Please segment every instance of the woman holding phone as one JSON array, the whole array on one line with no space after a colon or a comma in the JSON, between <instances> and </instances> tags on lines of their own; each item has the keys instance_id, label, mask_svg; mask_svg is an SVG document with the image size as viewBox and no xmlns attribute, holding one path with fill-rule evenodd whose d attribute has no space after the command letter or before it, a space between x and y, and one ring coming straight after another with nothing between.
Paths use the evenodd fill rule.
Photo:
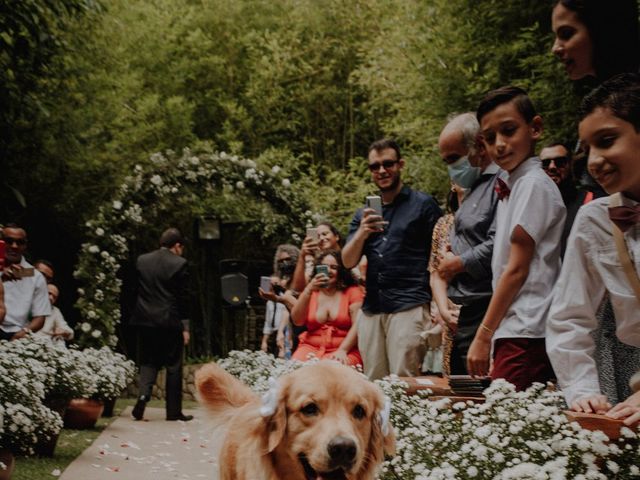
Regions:
<instances>
[{"instance_id":1,"label":"woman holding phone","mask_svg":"<svg viewBox=\"0 0 640 480\"><path fill-rule=\"evenodd\" d=\"M363 294L350 273L342 264L340 251L336 249L320 250L316 256L314 265L318 270L305 287L291 313L291 319L295 325L305 325L308 329L299 337L299 345L291 358L306 362L311 358L330 358L351 366L362 365L362 359L357 348L356 330L354 324L357 312L362 304Z\"/></svg>"},{"instance_id":2,"label":"woman holding phone","mask_svg":"<svg viewBox=\"0 0 640 480\"><path fill-rule=\"evenodd\" d=\"M335 226L328 222L321 222L315 227L311 227L307 229L306 236L300 249L301 254L298 259L291 284L293 290L298 292L302 291L313 276L314 257L318 251L331 249L340 250L341 235Z\"/></svg>"}]
</instances>

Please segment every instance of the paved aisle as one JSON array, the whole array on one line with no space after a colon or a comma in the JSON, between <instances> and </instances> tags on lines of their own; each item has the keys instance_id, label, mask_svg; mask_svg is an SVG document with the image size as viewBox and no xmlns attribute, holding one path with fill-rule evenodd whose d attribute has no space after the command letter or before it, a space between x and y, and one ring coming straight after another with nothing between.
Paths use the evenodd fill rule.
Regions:
<instances>
[{"instance_id":1,"label":"paved aisle","mask_svg":"<svg viewBox=\"0 0 640 480\"><path fill-rule=\"evenodd\" d=\"M131 407L127 407L100 435L89 448L68 467L59 478L63 480L153 480L196 479L217 480L217 465L214 455L213 432L203 411L184 411L195 416L194 420L187 422L169 422L164 420L164 409L156 408L146 408L144 421L134 421L131 417Z\"/></svg>"}]
</instances>

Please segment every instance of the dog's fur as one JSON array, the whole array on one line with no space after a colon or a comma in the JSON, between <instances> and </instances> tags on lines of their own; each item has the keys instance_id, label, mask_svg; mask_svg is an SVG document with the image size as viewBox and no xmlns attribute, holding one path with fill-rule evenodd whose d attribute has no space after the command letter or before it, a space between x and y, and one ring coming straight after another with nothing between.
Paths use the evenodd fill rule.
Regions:
<instances>
[{"instance_id":1,"label":"dog's fur","mask_svg":"<svg viewBox=\"0 0 640 480\"><path fill-rule=\"evenodd\" d=\"M200 402L212 412L217 423L226 427L225 437L221 446L219 462L220 480L373 480L385 453L394 454L395 438L390 425L387 435L383 435L379 415L384 406L384 398L379 388L353 369L331 361L321 361L316 364L305 366L278 379L277 400L275 414L264 417L260 414L261 401L259 397L238 380L213 363L203 366L196 374L196 384ZM347 459L335 453L335 444L348 445Z\"/></svg>"}]
</instances>

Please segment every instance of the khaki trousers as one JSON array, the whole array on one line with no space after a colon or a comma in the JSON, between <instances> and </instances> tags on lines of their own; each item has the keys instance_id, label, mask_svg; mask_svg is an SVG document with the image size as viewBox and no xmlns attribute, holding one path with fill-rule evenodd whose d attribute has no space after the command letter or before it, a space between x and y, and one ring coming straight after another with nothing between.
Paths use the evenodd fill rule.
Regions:
<instances>
[{"instance_id":1,"label":"khaki trousers","mask_svg":"<svg viewBox=\"0 0 640 480\"><path fill-rule=\"evenodd\" d=\"M426 345L420 334L424 331L429 315L428 305L423 305L405 311L393 313L367 314L361 310L357 318L358 346L363 359L364 373L372 380L379 379L391 374L395 374L399 376L418 376L426 350Z\"/></svg>"}]
</instances>

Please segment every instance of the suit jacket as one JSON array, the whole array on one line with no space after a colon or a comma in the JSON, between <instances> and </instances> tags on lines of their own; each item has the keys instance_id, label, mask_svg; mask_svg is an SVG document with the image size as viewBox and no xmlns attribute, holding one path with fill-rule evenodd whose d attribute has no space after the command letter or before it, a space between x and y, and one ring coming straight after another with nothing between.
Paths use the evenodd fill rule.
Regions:
<instances>
[{"instance_id":1,"label":"suit jacket","mask_svg":"<svg viewBox=\"0 0 640 480\"><path fill-rule=\"evenodd\" d=\"M134 326L153 327L167 329L188 330L188 308L189 302L187 261L164 247L152 252L139 256L136 263L139 280L137 300L133 312L130 323Z\"/></svg>"}]
</instances>

